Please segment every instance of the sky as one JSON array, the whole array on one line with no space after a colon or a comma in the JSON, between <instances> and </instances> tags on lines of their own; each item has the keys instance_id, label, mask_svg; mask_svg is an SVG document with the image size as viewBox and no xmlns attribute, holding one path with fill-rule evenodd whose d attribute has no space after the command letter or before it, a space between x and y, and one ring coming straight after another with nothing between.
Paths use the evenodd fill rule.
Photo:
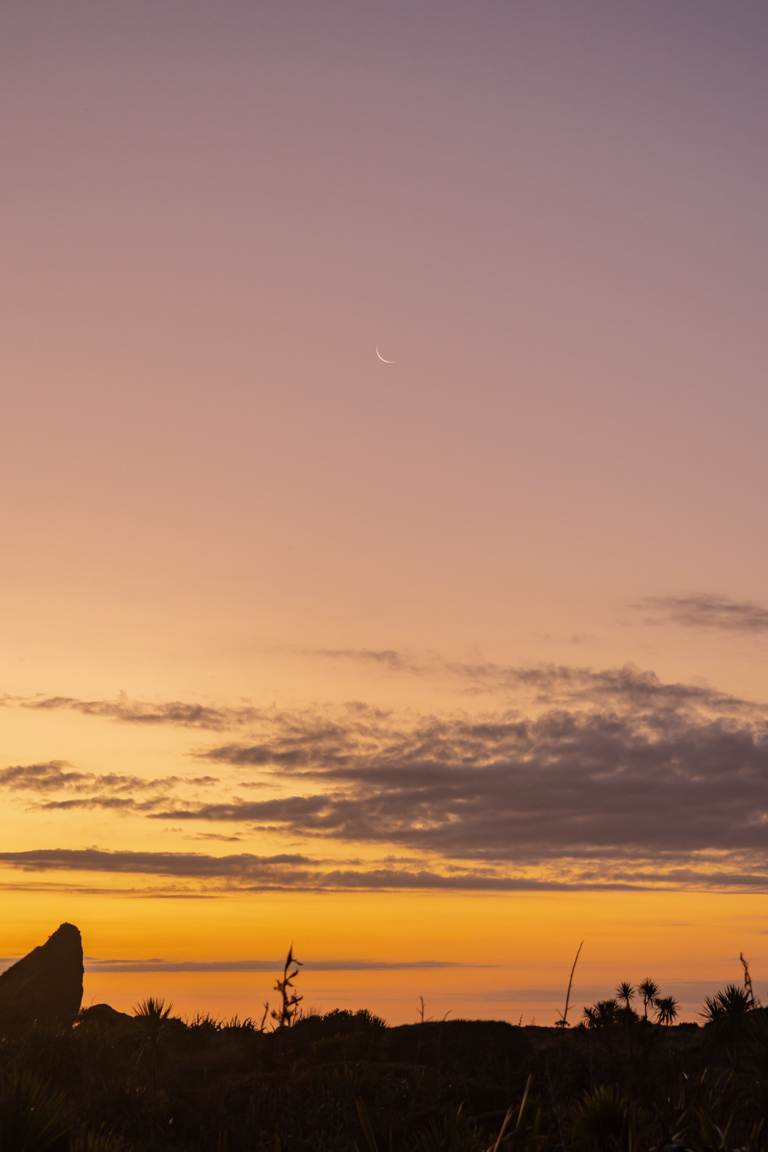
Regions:
<instances>
[{"instance_id":1,"label":"sky","mask_svg":"<svg viewBox=\"0 0 768 1152\"><path fill-rule=\"evenodd\" d=\"M5 2L0 13L0 251L1 532L0 605L0 966L40 942L64 919L82 928L87 958L86 999L128 1007L147 994L166 994L181 1009L258 1015L280 960L293 940L308 1007L369 1007L396 1023L426 1011L552 1022L581 939L576 1006L651 975L695 1017L707 992L740 976L743 950L765 995L768 939L762 908L768 881L768 538L765 533L766 151L763 138L768 14L761 3L460 0L41 3Z\"/></svg>"}]
</instances>

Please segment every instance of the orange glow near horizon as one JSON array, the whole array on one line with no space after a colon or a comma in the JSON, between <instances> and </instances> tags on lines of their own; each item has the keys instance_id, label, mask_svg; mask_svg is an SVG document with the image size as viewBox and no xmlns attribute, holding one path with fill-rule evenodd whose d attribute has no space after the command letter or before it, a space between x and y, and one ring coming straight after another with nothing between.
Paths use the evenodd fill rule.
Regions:
<instances>
[{"instance_id":1,"label":"orange glow near horizon","mask_svg":"<svg viewBox=\"0 0 768 1152\"><path fill-rule=\"evenodd\" d=\"M298 980L307 1009L368 1008L395 1024L415 1019L421 995L433 1015L492 1017L551 1024L561 1005L570 965L580 938L586 939L574 986L575 1023L585 1002L607 997L622 978L636 983L649 975L680 1000L683 1018L695 1019L706 994L740 977L739 951L748 955L761 993L768 956L761 920L763 897L704 893L520 894L503 896L402 894L253 895L189 901L48 894L5 893L6 941L12 955L21 955L54 929L64 908L83 931L86 962L84 1005L106 1001L127 1012L147 995L164 995L184 1017L208 1010L219 1017L257 1015L268 998L289 942L305 965ZM275 971L183 971L183 964L273 960ZM103 962L120 962L134 971L99 971ZM321 966L326 962L349 962L349 969L327 971ZM391 968L387 966L431 961L435 967ZM147 961L162 962L153 970L141 969ZM385 965L356 970L355 963Z\"/></svg>"}]
</instances>

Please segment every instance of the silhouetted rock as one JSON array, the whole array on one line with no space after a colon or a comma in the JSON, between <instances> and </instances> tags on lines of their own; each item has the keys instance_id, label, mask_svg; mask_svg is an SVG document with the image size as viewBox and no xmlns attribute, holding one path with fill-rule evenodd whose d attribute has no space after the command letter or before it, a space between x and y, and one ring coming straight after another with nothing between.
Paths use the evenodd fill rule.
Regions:
<instances>
[{"instance_id":1,"label":"silhouetted rock","mask_svg":"<svg viewBox=\"0 0 768 1152\"><path fill-rule=\"evenodd\" d=\"M53 933L45 944L37 947L0 975L0 1035L20 1032L34 1024L46 1027L70 1027L79 1012L83 993L83 955L80 931L73 925L64 923Z\"/></svg>"},{"instance_id":2,"label":"silhouetted rock","mask_svg":"<svg viewBox=\"0 0 768 1152\"><path fill-rule=\"evenodd\" d=\"M136 1027L136 1017L117 1010L107 1003L98 1003L90 1006L82 1010L79 1017L80 1025L96 1026L105 1028L124 1027Z\"/></svg>"}]
</instances>

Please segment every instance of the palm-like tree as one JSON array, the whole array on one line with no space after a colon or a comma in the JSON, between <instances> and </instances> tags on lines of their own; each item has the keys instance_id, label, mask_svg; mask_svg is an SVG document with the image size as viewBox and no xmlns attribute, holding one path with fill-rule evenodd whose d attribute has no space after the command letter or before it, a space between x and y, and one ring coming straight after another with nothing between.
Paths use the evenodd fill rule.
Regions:
<instances>
[{"instance_id":1,"label":"palm-like tree","mask_svg":"<svg viewBox=\"0 0 768 1152\"><path fill-rule=\"evenodd\" d=\"M705 998L705 1010L703 1014L708 1023L723 1019L731 1020L742 1017L753 1009L753 999L748 990L737 985L729 984L713 996Z\"/></svg>"},{"instance_id":2,"label":"palm-like tree","mask_svg":"<svg viewBox=\"0 0 768 1152\"><path fill-rule=\"evenodd\" d=\"M139 1052L139 1059L148 1059L152 1084L157 1089L160 1058L161 1037L166 1030L171 1019L173 1004L162 999L149 996L138 1004L134 1010L134 1016L140 1023L144 1035Z\"/></svg>"},{"instance_id":3,"label":"palm-like tree","mask_svg":"<svg viewBox=\"0 0 768 1152\"><path fill-rule=\"evenodd\" d=\"M172 1011L173 1005L162 998L157 998L149 996L135 1007L134 1012L135 1016L147 1022L151 1025L157 1025L162 1023L169 1019Z\"/></svg>"},{"instance_id":4,"label":"palm-like tree","mask_svg":"<svg viewBox=\"0 0 768 1152\"><path fill-rule=\"evenodd\" d=\"M635 994L636 989L630 982L623 982L618 985L615 996L618 1001L623 1004L626 1011L631 1011L631 1001Z\"/></svg>"},{"instance_id":5,"label":"palm-like tree","mask_svg":"<svg viewBox=\"0 0 768 1152\"><path fill-rule=\"evenodd\" d=\"M657 1023L661 1025L671 1025L678 1016L679 1006L678 1001L672 996L656 997L653 1001L657 1011Z\"/></svg>"},{"instance_id":6,"label":"palm-like tree","mask_svg":"<svg viewBox=\"0 0 768 1152\"><path fill-rule=\"evenodd\" d=\"M616 1023L618 1006L615 1000L608 1000L600 1001L593 1005L584 1009L584 1017L585 1023L588 1028L602 1028Z\"/></svg>"},{"instance_id":7,"label":"palm-like tree","mask_svg":"<svg viewBox=\"0 0 768 1152\"><path fill-rule=\"evenodd\" d=\"M649 1006L654 1004L659 992L659 988L651 978L647 978L639 984L639 990L643 999L643 1019L647 1019Z\"/></svg>"}]
</instances>

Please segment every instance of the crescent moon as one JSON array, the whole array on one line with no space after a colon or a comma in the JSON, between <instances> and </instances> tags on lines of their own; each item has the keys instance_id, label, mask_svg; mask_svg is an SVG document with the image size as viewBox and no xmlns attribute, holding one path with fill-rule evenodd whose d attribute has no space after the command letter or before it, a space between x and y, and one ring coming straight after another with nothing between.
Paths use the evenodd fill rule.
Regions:
<instances>
[{"instance_id":1,"label":"crescent moon","mask_svg":"<svg viewBox=\"0 0 768 1152\"><path fill-rule=\"evenodd\" d=\"M384 364L392 364L396 363L393 360L389 360L383 357L379 351L378 346L375 348L377 358Z\"/></svg>"}]
</instances>

